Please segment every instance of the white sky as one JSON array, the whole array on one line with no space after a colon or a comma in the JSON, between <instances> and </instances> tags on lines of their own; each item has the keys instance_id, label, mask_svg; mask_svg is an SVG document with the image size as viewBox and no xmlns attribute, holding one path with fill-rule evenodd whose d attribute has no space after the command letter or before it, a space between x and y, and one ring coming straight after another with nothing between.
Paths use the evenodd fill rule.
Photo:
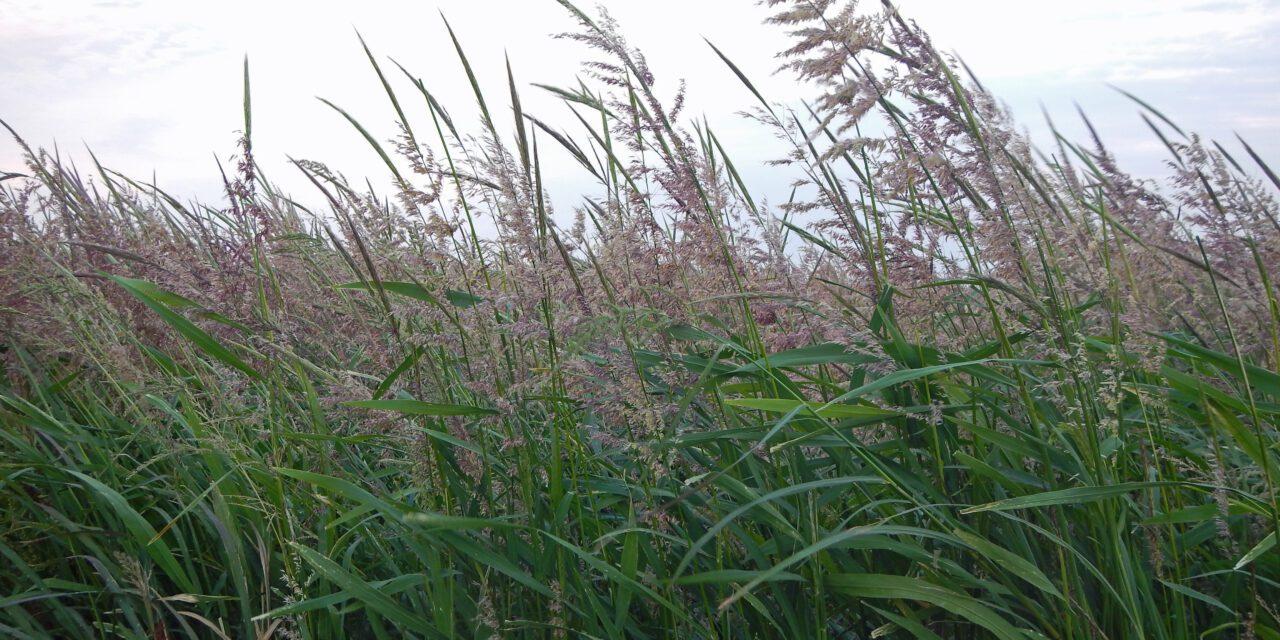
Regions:
<instances>
[{"instance_id":1,"label":"white sky","mask_svg":"<svg viewBox=\"0 0 1280 640\"><path fill-rule=\"evenodd\" d=\"M314 97L323 96L349 111L382 140L394 135L394 116L353 32L358 28L379 59L396 58L437 94L460 124L476 123L474 102L439 15L448 16L484 85L500 124L508 122L503 51L510 55L527 111L563 123L564 110L529 83L571 85L587 52L574 43L548 37L574 27L566 12L552 0L285 1L95 0L0 0L0 116L34 146L57 147L87 170L86 144L108 166L145 179L153 174L170 194L216 200L221 190L214 158L230 158L241 121L241 59L248 53L252 71L256 157L270 177L310 202L309 188L286 164L286 155L322 161L356 181L367 175L384 191L390 179L360 135ZM1237 131L1273 164L1280 159L1280 0L899 0L903 15L919 20L940 48L958 52L1040 142L1046 142L1041 104L1071 137L1083 137L1074 105L1080 103L1124 163L1141 174L1159 173L1162 147L1136 116L1137 107L1106 86L1109 82L1146 98L1183 126L1227 143ZM644 50L663 90L670 96L681 77L689 81L691 115L706 115L742 171L767 186L785 184L759 163L776 155L769 135L733 114L754 101L702 40L705 35L739 64L772 101L799 99L789 79L770 75L777 63L771 56L788 42L780 30L760 24L767 11L750 0L607 0L602 3L619 22L630 42ZM571 192L583 183L580 168L558 162L547 168L549 187ZM407 83L396 77L401 97L420 129L429 127L429 117ZM0 139L0 170L21 170L15 144Z\"/></svg>"}]
</instances>

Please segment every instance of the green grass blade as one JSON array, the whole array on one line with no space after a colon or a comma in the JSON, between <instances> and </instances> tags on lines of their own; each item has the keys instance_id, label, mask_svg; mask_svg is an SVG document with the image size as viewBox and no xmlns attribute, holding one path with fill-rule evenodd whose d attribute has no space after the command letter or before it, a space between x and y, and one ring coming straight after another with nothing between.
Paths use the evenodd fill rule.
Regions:
<instances>
[{"instance_id":1,"label":"green grass blade","mask_svg":"<svg viewBox=\"0 0 1280 640\"><path fill-rule=\"evenodd\" d=\"M261 374L242 360L207 333L183 317L174 312L157 299L153 297L145 290L134 285L130 280L116 276L107 276L159 316L169 325L203 352L257 380L262 380Z\"/></svg>"},{"instance_id":2,"label":"green grass blade","mask_svg":"<svg viewBox=\"0 0 1280 640\"><path fill-rule=\"evenodd\" d=\"M486 408L466 405L436 403L413 400L386 399L379 400L350 401L342 403L346 406L358 408L402 413L408 415L439 416L460 416L497 415L498 411Z\"/></svg>"}]
</instances>

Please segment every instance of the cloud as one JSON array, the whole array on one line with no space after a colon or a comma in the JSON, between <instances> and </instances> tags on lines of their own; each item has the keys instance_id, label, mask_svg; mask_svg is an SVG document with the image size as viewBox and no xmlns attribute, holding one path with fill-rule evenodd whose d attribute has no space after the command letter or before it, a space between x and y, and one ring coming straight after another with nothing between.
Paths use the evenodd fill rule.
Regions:
<instances>
[{"instance_id":1,"label":"cloud","mask_svg":"<svg viewBox=\"0 0 1280 640\"><path fill-rule=\"evenodd\" d=\"M1166 152L1137 116L1138 106L1108 86L1117 86L1141 97L1185 128L1228 143L1237 130L1266 157L1280 153L1280 127L1266 126L1280 94L1280 0L1075 0L1069 3L1031 2L1023 0L987 0L978 4L937 0L898 0L904 15L917 18L940 49L957 51L991 90L1006 103L1039 143L1052 147L1053 137L1040 116L1042 109L1051 115L1068 139L1085 140L1089 134L1075 113L1079 104L1124 165L1146 175L1163 174Z\"/></svg>"},{"instance_id":2,"label":"cloud","mask_svg":"<svg viewBox=\"0 0 1280 640\"><path fill-rule=\"evenodd\" d=\"M251 0L200 3L153 0L0 0L0 115L37 146L58 139L67 150L85 139L104 160L129 173L161 175L190 185L211 171L211 151L230 152L239 128L239 62L246 52L252 61L257 158L286 181L293 171L284 165L284 154L330 161L353 176L381 175L382 166L360 136L312 97L319 94L346 108L381 140L395 134L389 106L354 37L358 27L381 61L393 56L422 80L456 115L474 113L474 100L436 10L449 16L488 95L506 95L504 52L510 53L526 108L553 123L564 110L527 82L572 86L583 50L575 43L548 40L546 35L571 29L574 22L550 3L510 0L341 1ZM941 49L957 51L988 86L1031 122L1043 97L1065 121L1077 99L1130 126L1134 106L1104 86L1110 81L1150 98L1182 121L1259 132L1278 99L1280 0L1075 0L1070 3L1018 0L898 0L905 16L918 19ZM759 23L768 10L745 0L732 12L717 2L604 0L632 43L644 49L659 80L659 92L669 96L680 78L689 79L689 114L706 116L743 163L774 153L732 115L753 99L700 39L705 35L733 59L769 99L794 100L795 89L787 76L771 76L786 36ZM429 117L393 66L386 65L412 120ZM548 172L574 173L572 164L547 168ZM14 156L0 140L0 162ZM1260 149L1272 138L1261 132Z\"/></svg>"},{"instance_id":3,"label":"cloud","mask_svg":"<svg viewBox=\"0 0 1280 640\"><path fill-rule=\"evenodd\" d=\"M1273 39L1280 22L1280 3L1275 0L1227 0L1211 3L1200 0L1079 0L1069 3L1026 2L1021 0L991 0L981 3L980 15L973 4L941 0L899 0L902 13L915 18L931 33L939 47L957 50L983 78L1038 77L1056 73L1072 78L1107 78L1116 65L1146 69L1166 69L1165 74L1177 74L1172 69L1213 67L1215 59L1255 50L1259 45Z\"/></svg>"},{"instance_id":4,"label":"cloud","mask_svg":"<svg viewBox=\"0 0 1280 640\"><path fill-rule=\"evenodd\" d=\"M1107 73L1106 78L1111 83L1187 81L1210 76L1219 76L1236 75L1236 69L1223 66L1175 66L1163 68L1146 67L1135 64L1123 64L1113 68Z\"/></svg>"}]
</instances>

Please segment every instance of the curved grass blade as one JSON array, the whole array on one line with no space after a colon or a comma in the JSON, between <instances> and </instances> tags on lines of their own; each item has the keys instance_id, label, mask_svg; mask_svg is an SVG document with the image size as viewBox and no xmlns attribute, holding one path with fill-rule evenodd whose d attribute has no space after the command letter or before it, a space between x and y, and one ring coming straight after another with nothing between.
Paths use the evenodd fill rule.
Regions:
<instances>
[{"instance_id":1,"label":"curved grass blade","mask_svg":"<svg viewBox=\"0 0 1280 640\"><path fill-rule=\"evenodd\" d=\"M185 318L168 308L165 304L129 279L111 275L106 276L162 318L168 324L203 352L257 380L263 380L262 375L213 338L207 333Z\"/></svg>"},{"instance_id":2,"label":"curved grass blade","mask_svg":"<svg viewBox=\"0 0 1280 640\"><path fill-rule=\"evenodd\" d=\"M426 622L427 618L406 609L385 593L364 580L348 571L327 557L299 543L290 541L289 546L329 581L335 584L375 612L404 629L410 630L431 638L447 638L444 634Z\"/></svg>"},{"instance_id":3,"label":"curved grass blade","mask_svg":"<svg viewBox=\"0 0 1280 640\"><path fill-rule=\"evenodd\" d=\"M342 405L357 408L390 411L411 415L446 416L497 415L498 411L487 408L465 405L435 403L412 400L385 399L381 400L347 401Z\"/></svg>"},{"instance_id":4,"label":"curved grass blade","mask_svg":"<svg viewBox=\"0 0 1280 640\"><path fill-rule=\"evenodd\" d=\"M1028 636L1009 623L1004 617L974 598L918 578L880 574L839 574L826 577L825 583L828 588L848 596L871 599L897 599L927 602L980 626L1002 640L1025 640Z\"/></svg>"},{"instance_id":5,"label":"curved grass blade","mask_svg":"<svg viewBox=\"0 0 1280 640\"><path fill-rule=\"evenodd\" d=\"M1191 483L1167 482L1135 482L1106 486L1095 486L1077 487L1016 497L962 509L961 514L970 514L988 511L999 511L1034 508L1059 505L1091 503L1151 488L1167 486L1198 486Z\"/></svg>"},{"instance_id":6,"label":"curved grass blade","mask_svg":"<svg viewBox=\"0 0 1280 640\"><path fill-rule=\"evenodd\" d=\"M98 480L80 472L68 469L67 473L71 474L97 493L111 508L120 519L136 543L164 570L166 575L176 583L187 593L194 593L198 591L189 577L178 563L169 546L158 536L154 527L133 508L125 497L115 490Z\"/></svg>"}]
</instances>

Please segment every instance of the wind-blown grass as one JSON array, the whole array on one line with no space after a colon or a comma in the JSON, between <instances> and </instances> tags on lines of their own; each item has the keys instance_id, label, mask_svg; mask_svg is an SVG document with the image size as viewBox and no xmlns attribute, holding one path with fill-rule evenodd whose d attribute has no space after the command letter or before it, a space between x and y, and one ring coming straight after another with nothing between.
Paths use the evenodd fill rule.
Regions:
<instances>
[{"instance_id":1,"label":"wind-blown grass","mask_svg":"<svg viewBox=\"0 0 1280 640\"><path fill-rule=\"evenodd\" d=\"M28 149L28 176L6 174L0 192L0 439L0 632L16 637L415 637L1280 638L1276 427L1280 426L1280 240L1275 175L1247 144L1239 158L1182 130L1140 101L1143 116L1170 151L1169 182L1159 186L1125 175L1099 140L1033 151L986 91L893 10L769 0L798 43L783 60L820 94L791 106L769 102L721 49L727 79L759 102L751 116L794 149L776 165L798 179L793 198L773 207L753 194L708 123L682 124L683 96L659 100L653 73L607 18L593 19L567 3L593 56L578 87L532 87L561 97L583 129L561 132L521 108L523 85L510 74L504 104L481 93L460 36L447 28L478 99L480 131L472 135L417 76L363 48L395 112L400 135L388 143L334 104L387 164L392 197L353 187L320 162L294 160L330 208L311 212L266 182L253 158L248 65L241 161L228 175L225 207L191 203L100 166L86 179L44 152ZM567 219L553 212L540 175L551 147L600 182ZM430 117L410 123L411 103Z\"/></svg>"}]
</instances>

